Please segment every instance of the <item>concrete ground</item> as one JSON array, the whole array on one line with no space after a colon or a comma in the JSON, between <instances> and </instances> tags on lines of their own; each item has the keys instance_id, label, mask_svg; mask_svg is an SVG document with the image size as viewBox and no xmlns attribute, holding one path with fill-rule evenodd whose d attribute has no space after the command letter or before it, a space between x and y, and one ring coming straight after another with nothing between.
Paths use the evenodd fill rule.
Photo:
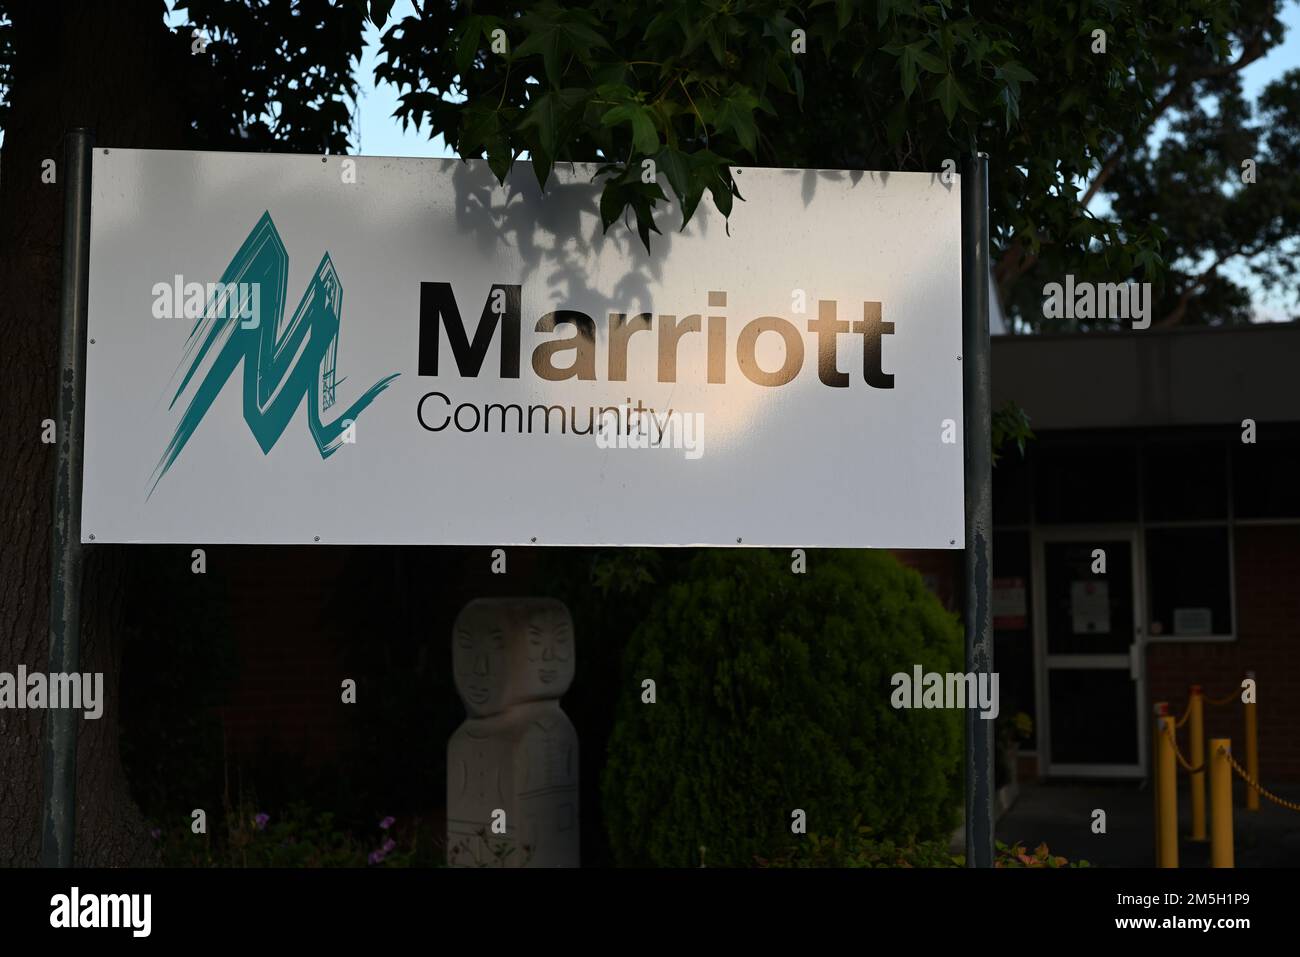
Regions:
<instances>
[{"instance_id":1,"label":"concrete ground","mask_svg":"<svg viewBox=\"0 0 1300 957\"><path fill-rule=\"evenodd\" d=\"M1152 792L1141 783L1055 782L1021 784L1018 798L995 827L995 838L1009 844L1019 841L1032 848L1045 841L1051 850L1072 860L1085 859L1097 867L1150 867L1154 865L1153 821L1154 807ZM1234 791L1234 847L1236 867L1300 867L1300 812L1282 808L1262 798L1259 812L1246 812L1244 786L1238 781ZM1209 867L1209 843L1191 842L1190 796L1185 786L1179 793L1180 867ZM1106 811L1106 834L1093 834L1091 829L1094 808ZM1300 804L1300 786L1272 788L1280 797Z\"/></svg>"}]
</instances>

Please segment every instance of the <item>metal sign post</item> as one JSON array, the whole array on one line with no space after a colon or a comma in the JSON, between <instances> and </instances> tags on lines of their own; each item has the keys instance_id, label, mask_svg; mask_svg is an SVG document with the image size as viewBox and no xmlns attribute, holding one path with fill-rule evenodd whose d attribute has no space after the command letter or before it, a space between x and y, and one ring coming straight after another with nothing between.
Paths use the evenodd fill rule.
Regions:
<instances>
[{"instance_id":1,"label":"metal sign post","mask_svg":"<svg viewBox=\"0 0 1300 957\"><path fill-rule=\"evenodd\" d=\"M992 573L992 474L990 368L990 285L988 193L988 154L976 153L967 159L962 179L964 483L965 509L965 669L968 674L993 673L992 617L990 601ZM993 863L994 785L994 721L983 719L975 709L966 709L965 792L965 831L967 867L991 867Z\"/></svg>"},{"instance_id":2,"label":"metal sign post","mask_svg":"<svg viewBox=\"0 0 1300 957\"><path fill-rule=\"evenodd\" d=\"M81 502L88 275L90 231L92 132L75 128L66 137L63 170L65 198L60 316L61 321L57 410L57 457L51 535L51 579L48 662L50 674L73 674L79 670L80 609L82 577ZM69 706L49 709L44 722L44 795L42 829L42 865L49 867L71 867L75 835L75 791L78 712Z\"/></svg>"}]
</instances>

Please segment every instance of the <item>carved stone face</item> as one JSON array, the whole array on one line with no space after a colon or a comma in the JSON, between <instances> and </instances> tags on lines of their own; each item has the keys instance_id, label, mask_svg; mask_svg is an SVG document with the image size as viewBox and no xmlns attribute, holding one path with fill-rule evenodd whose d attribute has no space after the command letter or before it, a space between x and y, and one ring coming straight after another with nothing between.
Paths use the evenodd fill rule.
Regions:
<instances>
[{"instance_id":1,"label":"carved stone face","mask_svg":"<svg viewBox=\"0 0 1300 957\"><path fill-rule=\"evenodd\" d=\"M471 717L484 717L504 710L509 698L509 678L507 652L508 623L503 606L498 602L474 601L464 607L453 628L453 668L456 687Z\"/></svg>"},{"instance_id":2,"label":"carved stone face","mask_svg":"<svg viewBox=\"0 0 1300 957\"><path fill-rule=\"evenodd\" d=\"M543 600L529 605L522 623L522 637L525 660L522 677L521 697L532 700L559 698L567 691L573 680L575 667L573 627L570 614L562 603L552 600Z\"/></svg>"}]
</instances>

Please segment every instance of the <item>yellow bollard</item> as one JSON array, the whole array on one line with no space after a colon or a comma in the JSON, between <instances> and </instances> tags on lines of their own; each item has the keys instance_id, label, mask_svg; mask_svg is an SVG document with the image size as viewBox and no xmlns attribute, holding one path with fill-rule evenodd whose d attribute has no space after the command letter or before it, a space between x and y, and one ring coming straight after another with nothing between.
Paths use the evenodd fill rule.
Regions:
<instances>
[{"instance_id":1,"label":"yellow bollard","mask_svg":"<svg viewBox=\"0 0 1300 957\"><path fill-rule=\"evenodd\" d=\"M1211 823L1211 863L1213 867L1230 868L1234 867L1232 807L1232 771L1227 757L1230 752L1230 739L1218 738L1210 740L1210 801Z\"/></svg>"},{"instance_id":2,"label":"yellow bollard","mask_svg":"<svg viewBox=\"0 0 1300 957\"><path fill-rule=\"evenodd\" d=\"M1244 704L1246 763L1247 774L1255 782L1259 782L1258 728L1257 721L1256 704L1254 700ZM1248 811L1258 811L1260 807L1258 791L1253 787L1248 787L1246 791L1247 800L1246 805ZM1256 674L1252 671L1247 671L1246 677L1254 680Z\"/></svg>"},{"instance_id":3,"label":"yellow bollard","mask_svg":"<svg viewBox=\"0 0 1300 957\"><path fill-rule=\"evenodd\" d=\"M1160 795L1160 753L1161 723L1163 716L1169 712L1167 702L1154 702L1153 707L1153 716L1150 755L1151 779L1151 790L1153 797L1153 824L1156 867L1160 866L1161 858Z\"/></svg>"},{"instance_id":4,"label":"yellow bollard","mask_svg":"<svg viewBox=\"0 0 1300 957\"><path fill-rule=\"evenodd\" d=\"M1157 787L1159 807L1158 823L1159 835L1159 868L1178 868L1177 806L1176 789L1177 785L1175 755L1173 745L1174 719L1166 715L1159 718L1158 723L1161 733L1159 739L1158 766L1159 774Z\"/></svg>"},{"instance_id":5,"label":"yellow bollard","mask_svg":"<svg viewBox=\"0 0 1300 957\"><path fill-rule=\"evenodd\" d=\"M1204 748L1203 691L1200 685L1192 685L1190 693L1189 735L1190 741L1190 752L1187 759L1194 766L1202 769L1191 774L1192 841L1203 841L1207 840L1205 795Z\"/></svg>"}]
</instances>

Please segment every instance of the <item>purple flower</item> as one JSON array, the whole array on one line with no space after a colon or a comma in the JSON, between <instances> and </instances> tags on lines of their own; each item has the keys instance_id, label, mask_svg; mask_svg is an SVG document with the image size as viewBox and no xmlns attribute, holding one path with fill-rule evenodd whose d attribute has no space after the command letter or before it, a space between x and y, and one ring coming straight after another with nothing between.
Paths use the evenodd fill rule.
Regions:
<instances>
[{"instance_id":1,"label":"purple flower","mask_svg":"<svg viewBox=\"0 0 1300 957\"><path fill-rule=\"evenodd\" d=\"M381 849L384 852L385 856L396 848L396 842L390 838L385 841Z\"/></svg>"},{"instance_id":2,"label":"purple flower","mask_svg":"<svg viewBox=\"0 0 1300 957\"><path fill-rule=\"evenodd\" d=\"M269 821L269 815L265 813L258 813L254 818L254 822L258 830L265 830L266 827Z\"/></svg>"},{"instance_id":3,"label":"purple flower","mask_svg":"<svg viewBox=\"0 0 1300 957\"><path fill-rule=\"evenodd\" d=\"M161 830L158 828L153 828L150 832L151 836L154 840L158 840L161 836Z\"/></svg>"},{"instance_id":4,"label":"purple flower","mask_svg":"<svg viewBox=\"0 0 1300 957\"><path fill-rule=\"evenodd\" d=\"M395 818L392 816L385 816L379 823L379 827L386 830L392 826L395 822Z\"/></svg>"},{"instance_id":5,"label":"purple flower","mask_svg":"<svg viewBox=\"0 0 1300 957\"><path fill-rule=\"evenodd\" d=\"M377 850L371 852L368 856L368 864L375 865L381 863L387 855L381 850Z\"/></svg>"}]
</instances>

